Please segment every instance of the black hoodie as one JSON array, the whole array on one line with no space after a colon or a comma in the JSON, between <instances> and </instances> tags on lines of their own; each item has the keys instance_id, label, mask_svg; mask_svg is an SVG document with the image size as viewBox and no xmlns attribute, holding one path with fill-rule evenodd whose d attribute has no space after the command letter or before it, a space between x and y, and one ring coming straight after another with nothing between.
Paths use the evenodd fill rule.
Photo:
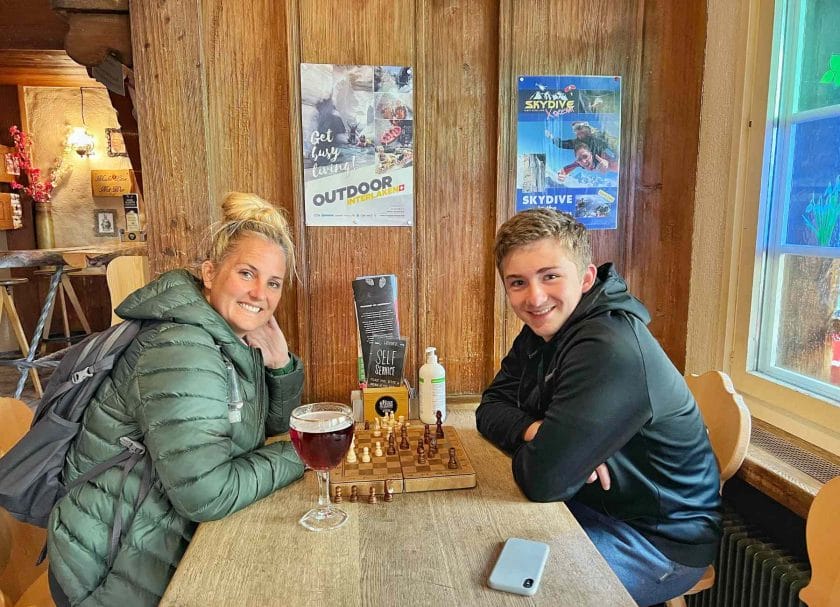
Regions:
<instances>
[{"instance_id":1,"label":"black hoodie","mask_svg":"<svg viewBox=\"0 0 840 607\"><path fill-rule=\"evenodd\" d=\"M475 416L480 433L511 455L514 479L529 499L542 502L575 499L596 510L634 526L671 560L698 568L713 562L720 537L719 472L699 410L684 380L645 325L651 320L643 304L630 294L625 283L610 263L599 267L597 279L558 333L546 342L526 326L517 337L500 370L483 395ZM611 477L611 489L605 492L598 482L585 485L585 481L600 463L606 463ZM533 440L526 443L521 436L536 419L544 421Z\"/></svg>"}]
</instances>

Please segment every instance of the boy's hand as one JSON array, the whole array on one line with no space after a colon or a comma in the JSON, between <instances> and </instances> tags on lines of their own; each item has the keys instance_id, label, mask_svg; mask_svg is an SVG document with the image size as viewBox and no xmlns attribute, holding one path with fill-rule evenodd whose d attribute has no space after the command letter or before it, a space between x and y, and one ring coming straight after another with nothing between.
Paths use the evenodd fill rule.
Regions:
<instances>
[{"instance_id":1,"label":"boy's hand","mask_svg":"<svg viewBox=\"0 0 840 607\"><path fill-rule=\"evenodd\" d=\"M247 344L252 347L260 349L262 354L265 366L271 369L277 369L286 366L290 360L287 341L275 318L273 316L266 324L252 331L244 336Z\"/></svg>"},{"instance_id":2,"label":"boy's hand","mask_svg":"<svg viewBox=\"0 0 840 607\"><path fill-rule=\"evenodd\" d=\"M525 431L523 435L523 440L527 442L531 441L533 439L542 423L542 420L539 420L532 423Z\"/></svg>"},{"instance_id":3,"label":"boy's hand","mask_svg":"<svg viewBox=\"0 0 840 607\"><path fill-rule=\"evenodd\" d=\"M602 487L605 491L610 489L611 481L608 469L606 464L601 464L591 473L586 482L588 484L593 483L596 479L599 480Z\"/></svg>"}]
</instances>

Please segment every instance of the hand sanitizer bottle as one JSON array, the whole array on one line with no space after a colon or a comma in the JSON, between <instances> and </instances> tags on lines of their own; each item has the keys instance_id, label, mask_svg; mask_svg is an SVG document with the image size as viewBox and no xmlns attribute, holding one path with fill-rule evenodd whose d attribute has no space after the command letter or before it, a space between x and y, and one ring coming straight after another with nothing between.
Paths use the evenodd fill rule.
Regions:
<instances>
[{"instance_id":1,"label":"hand sanitizer bottle","mask_svg":"<svg viewBox=\"0 0 840 607\"><path fill-rule=\"evenodd\" d=\"M445 369L438 361L435 347L427 347L425 352L426 356L426 363L419 369L419 415L422 422L428 424L436 424L435 411L441 411L443 421L446 417L446 400Z\"/></svg>"}]
</instances>

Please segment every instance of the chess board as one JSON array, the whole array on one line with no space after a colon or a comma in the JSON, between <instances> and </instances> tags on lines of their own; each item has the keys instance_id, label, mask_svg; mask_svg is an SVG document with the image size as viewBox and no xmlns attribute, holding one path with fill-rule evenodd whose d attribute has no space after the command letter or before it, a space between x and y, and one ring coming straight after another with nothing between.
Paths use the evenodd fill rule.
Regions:
<instances>
[{"instance_id":1,"label":"chess board","mask_svg":"<svg viewBox=\"0 0 840 607\"><path fill-rule=\"evenodd\" d=\"M443 425L444 437L437 439L438 451L434 456L428 456L428 445L425 445L427 461L424 465L418 463L417 450L418 441L423 439L424 425L415 421L408 431L409 449L399 450L400 438L399 430L395 432L397 451L396 455L387 455L387 440L385 430L380 437L373 437L373 430L364 430L362 424L357 424L355 430L357 463L344 462L330 472L330 491L333 496L335 487L341 486L344 500L350 495L352 485L356 485L361 496L368 496L371 486L379 496L384 494L386 481L394 493L470 488L476 486L476 475L455 428ZM449 449L454 447L458 466L455 470L448 467ZM372 461L365 463L361 461L363 447L369 447ZM375 442L380 440L383 454L380 458L374 455ZM431 435L435 434L435 425L430 425Z\"/></svg>"}]
</instances>

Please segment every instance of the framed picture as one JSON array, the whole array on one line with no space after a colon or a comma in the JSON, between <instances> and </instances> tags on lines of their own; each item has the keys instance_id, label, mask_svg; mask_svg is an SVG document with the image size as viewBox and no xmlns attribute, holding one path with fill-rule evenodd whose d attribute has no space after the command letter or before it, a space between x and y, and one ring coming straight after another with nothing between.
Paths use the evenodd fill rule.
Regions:
<instances>
[{"instance_id":1,"label":"framed picture","mask_svg":"<svg viewBox=\"0 0 840 607\"><path fill-rule=\"evenodd\" d=\"M117 236L116 218L116 209L98 209L94 211L95 229L95 235L99 237Z\"/></svg>"},{"instance_id":2,"label":"framed picture","mask_svg":"<svg viewBox=\"0 0 840 607\"><path fill-rule=\"evenodd\" d=\"M106 128L108 151L108 157L127 157L128 155L123 135L121 129L115 128Z\"/></svg>"}]
</instances>

